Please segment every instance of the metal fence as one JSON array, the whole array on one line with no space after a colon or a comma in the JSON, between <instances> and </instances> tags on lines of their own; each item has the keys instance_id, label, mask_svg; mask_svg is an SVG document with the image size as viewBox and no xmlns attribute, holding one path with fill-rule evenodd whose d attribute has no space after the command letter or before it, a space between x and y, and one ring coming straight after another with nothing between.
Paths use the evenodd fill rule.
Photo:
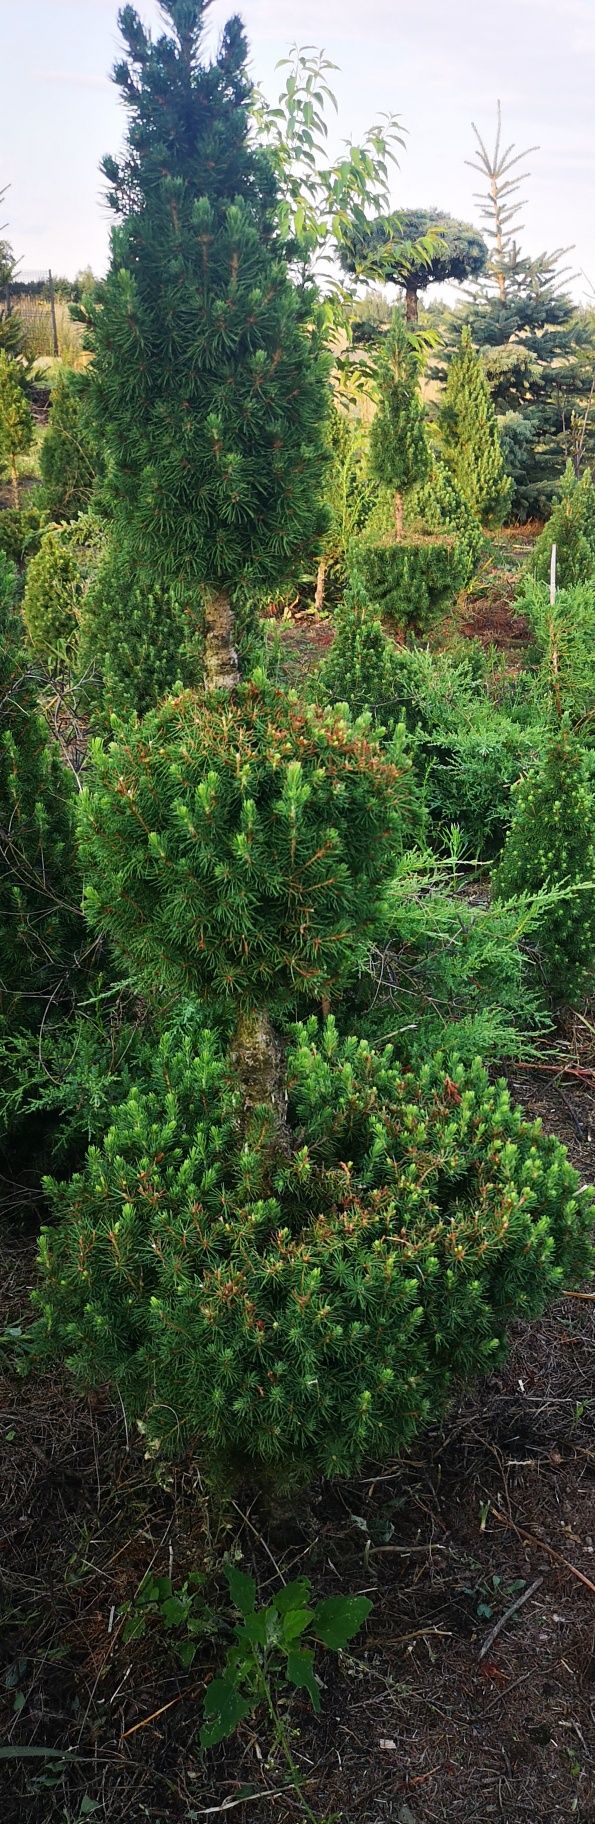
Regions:
<instances>
[{"instance_id":1,"label":"metal fence","mask_svg":"<svg viewBox=\"0 0 595 1824\"><path fill-rule=\"evenodd\" d=\"M57 357L69 351L81 340L80 327L72 322L64 287L56 284L52 271L24 271L17 268L2 288L0 311L6 315L18 314L22 326L27 347L33 355L42 357L52 356Z\"/></svg>"}]
</instances>

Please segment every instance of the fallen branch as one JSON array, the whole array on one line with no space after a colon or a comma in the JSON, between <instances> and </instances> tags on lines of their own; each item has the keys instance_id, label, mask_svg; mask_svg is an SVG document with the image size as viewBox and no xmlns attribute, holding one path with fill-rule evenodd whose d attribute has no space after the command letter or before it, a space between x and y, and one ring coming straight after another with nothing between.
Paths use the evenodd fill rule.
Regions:
<instances>
[{"instance_id":1,"label":"fallen branch","mask_svg":"<svg viewBox=\"0 0 595 1824\"><path fill-rule=\"evenodd\" d=\"M593 1068L574 1066L562 1063L558 1064L549 1064L534 1060L515 1060L510 1066L510 1071L512 1075L518 1070L525 1070L550 1073L556 1075L568 1075L584 1081L595 1082L595 1072Z\"/></svg>"},{"instance_id":2,"label":"fallen branch","mask_svg":"<svg viewBox=\"0 0 595 1824\"><path fill-rule=\"evenodd\" d=\"M595 1292L568 1291L563 1294L564 1297L581 1301L591 1302L595 1302Z\"/></svg>"},{"instance_id":3,"label":"fallen branch","mask_svg":"<svg viewBox=\"0 0 595 1824\"><path fill-rule=\"evenodd\" d=\"M530 1598L544 1582L544 1577L539 1575L530 1586L522 1592L495 1624L485 1638L479 1654L479 1660L483 1659L496 1639L505 1627L508 1621Z\"/></svg>"}]
</instances>

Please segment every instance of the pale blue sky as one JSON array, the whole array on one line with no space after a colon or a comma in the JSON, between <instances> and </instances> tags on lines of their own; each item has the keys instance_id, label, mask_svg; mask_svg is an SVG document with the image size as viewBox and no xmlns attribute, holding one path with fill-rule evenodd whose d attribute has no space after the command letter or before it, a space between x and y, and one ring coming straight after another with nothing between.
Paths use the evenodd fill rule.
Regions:
<instances>
[{"instance_id":1,"label":"pale blue sky","mask_svg":"<svg viewBox=\"0 0 595 1824\"><path fill-rule=\"evenodd\" d=\"M472 155L471 117L492 141L497 97L502 99L507 137L523 145L537 142L525 215L527 252L575 242L574 265L595 281L595 0L424 0L253 0L239 7L249 35L253 76L274 97L280 81L273 66L295 41L320 47L341 67L333 82L340 102L340 134L358 137L381 111L397 111L408 131L407 148L394 179L394 203L439 207L473 220L475 178L463 161ZM3 214L9 217L11 239L25 269L47 267L71 275L84 264L102 272L107 260L108 213L101 200L100 156L117 150L122 130L122 112L108 74L118 51L116 0L0 0L0 184L12 185ZM215 0L210 13L210 37L215 39L234 6ZM160 20L156 0L137 0L142 18L155 28ZM574 290L582 296L587 284L579 279Z\"/></svg>"}]
</instances>

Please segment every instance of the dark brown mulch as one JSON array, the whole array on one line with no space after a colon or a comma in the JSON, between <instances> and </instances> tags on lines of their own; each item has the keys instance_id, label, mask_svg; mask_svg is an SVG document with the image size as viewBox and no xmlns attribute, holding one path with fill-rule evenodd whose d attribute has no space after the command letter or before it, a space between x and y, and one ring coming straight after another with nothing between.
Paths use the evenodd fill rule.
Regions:
<instances>
[{"instance_id":1,"label":"dark brown mulch","mask_svg":"<svg viewBox=\"0 0 595 1824\"><path fill-rule=\"evenodd\" d=\"M212 1598L226 1611L220 1566L225 1549L238 1551L257 1577L264 1600L281 1577L307 1573L316 1592L367 1591L375 1604L366 1632L341 1661L322 1656L323 1706L318 1722L296 1695L286 1712L309 1803L318 1818L357 1824L554 1824L566 1818L595 1824L595 1305L567 1296L537 1324L517 1327L507 1367L475 1390L403 1461L351 1483L319 1488L272 1508L244 1491L235 1503L207 1503L195 1465L155 1473L137 1435L127 1440L122 1411L103 1399L82 1400L58 1379L7 1374L2 1388L4 1471L0 1500L3 1594L2 1744L71 1748L83 1758L69 1766L33 1760L0 1764L5 1779L4 1824L60 1824L83 1817L167 1824L230 1813L237 1824L294 1824L300 1813L263 1716L244 1726L233 1742L201 1758L196 1746L202 1691L224 1648L207 1641L191 1671L182 1675L161 1633L125 1646L120 1611L150 1565L181 1583L190 1569L205 1569ZM595 1091L589 1081L511 1070L512 1084L530 1110L563 1135L585 1180L594 1174ZM3 1249L6 1322L18 1323L31 1270L32 1243L15 1236ZM528 1589L531 1593L516 1613L506 1614Z\"/></svg>"}]
</instances>

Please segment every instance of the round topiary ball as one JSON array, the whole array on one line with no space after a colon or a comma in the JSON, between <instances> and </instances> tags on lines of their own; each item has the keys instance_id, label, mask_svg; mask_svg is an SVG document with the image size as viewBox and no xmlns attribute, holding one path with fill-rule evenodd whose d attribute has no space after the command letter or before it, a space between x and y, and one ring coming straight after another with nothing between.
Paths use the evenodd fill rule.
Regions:
<instances>
[{"instance_id":1,"label":"round topiary ball","mask_svg":"<svg viewBox=\"0 0 595 1824\"><path fill-rule=\"evenodd\" d=\"M80 828L88 913L124 957L135 985L151 999L174 1001L181 993L204 996L215 1009L266 1006L272 1018L338 992L364 954L375 925L379 895L417 814L417 793L408 757L388 760L369 732L369 717L353 723L345 707L324 710L274 688L259 673L232 698L185 692L137 722L119 726L109 751L95 743L93 778L84 798Z\"/></svg>"}]
</instances>

